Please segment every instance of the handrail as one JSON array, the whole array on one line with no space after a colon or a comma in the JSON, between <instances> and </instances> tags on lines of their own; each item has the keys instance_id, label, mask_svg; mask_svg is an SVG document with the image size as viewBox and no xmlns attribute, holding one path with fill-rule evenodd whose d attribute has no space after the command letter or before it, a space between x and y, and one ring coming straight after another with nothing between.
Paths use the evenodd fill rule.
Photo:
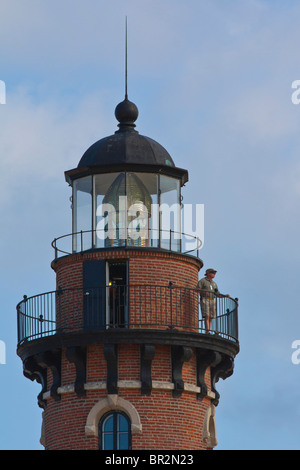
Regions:
<instances>
[{"instance_id":1,"label":"handrail","mask_svg":"<svg viewBox=\"0 0 300 470\"><path fill-rule=\"evenodd\" d=\"M55 252L55 259L58 259L58 253L65 255L69 255L75 253L81 253L88 250L96 248L132 247L140 247L133 239L124 238L118 239L118 237L115 238L115 244L105 246L105 239L101 237L96 240L97 232L105 233L105 229L94 229L92 230L83 230L63 235L55 238L51 243L51 245ZM199 251L203 244L199 237L185 233L172 230L158 229L150 229L151 233L156 232L159 237L150 237L147 239L150 243L141 247L146 248L146 247L167 249L169 251L178 252L183 254L196 253L197 259L199 256ZM71 238L72 249L66 250L57 246L57 242L67 238ZM184 237L189 240L185 243L193 243L195 246L191 249L185 250L182 242ZM84 239L86 234L90 234L90 238L86 248ZM166 234L169 236L163 237L161 234ZM80 237L78 242L77 237Z\"/></svg>"},{"instance_id":2,"label":"handrail","mask_svg":"<svg viewBox=\"0 0 300 470\"><path fill-rule=\"evenodd\" d=\"M114 328L141 329L146 328L188 331L202 334L206 333L204 321L201 317L201 311L199 301L199 291L193 288L176 286L171 281L168 286L162 285L123 285L101 286L86 288L59 289L30 297L25 296L17 305L18 335L18 344L52 335L81 330L102 330ZM215 296L217 314L210 331L220 337L234 342L238 342L238 303L236 298Z\"/></svg>"}]
</instances>

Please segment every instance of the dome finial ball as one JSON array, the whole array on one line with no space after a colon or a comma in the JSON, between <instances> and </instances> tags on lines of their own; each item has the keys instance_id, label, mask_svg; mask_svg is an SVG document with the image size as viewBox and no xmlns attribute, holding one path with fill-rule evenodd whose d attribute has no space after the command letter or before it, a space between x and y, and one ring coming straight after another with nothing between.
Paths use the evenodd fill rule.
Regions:
<instances>
[{"instance_id":1,"label":"dome finial ball","mask_svg":"<svg viewBox=\"0 0 300 470\"><path fill-rule=\"evenodd\" d=\"M115 109L115 116L119 123L134 123L138 117L139 112L137 107L133 102L129 101L126 96L125 100L118 104Z\"/></svg>"}]
</instances>

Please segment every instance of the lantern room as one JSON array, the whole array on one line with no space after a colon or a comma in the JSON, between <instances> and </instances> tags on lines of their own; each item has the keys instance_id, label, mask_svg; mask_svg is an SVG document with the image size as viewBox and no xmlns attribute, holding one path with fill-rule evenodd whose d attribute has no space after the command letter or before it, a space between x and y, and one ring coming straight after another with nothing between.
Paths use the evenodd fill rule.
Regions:
<instances>
[{"instance_id":1,"label":"lantern room","mask_svg":"<svg viewBox=\"0 0 300 470\"><path fill-rule=\"evenodd\" d=\"M135 122L138 116L138 108L126 98L114 109L119 128L115 133L96 142L85 152L76 168L65 173L67 182L72 186L72 251L77 252L92 249L127 246L148 247L181 251L181 188L188 179L188 171L176 167L169 153L157 142L140 134L135 128Z\"/></svg>"}]
</instances>

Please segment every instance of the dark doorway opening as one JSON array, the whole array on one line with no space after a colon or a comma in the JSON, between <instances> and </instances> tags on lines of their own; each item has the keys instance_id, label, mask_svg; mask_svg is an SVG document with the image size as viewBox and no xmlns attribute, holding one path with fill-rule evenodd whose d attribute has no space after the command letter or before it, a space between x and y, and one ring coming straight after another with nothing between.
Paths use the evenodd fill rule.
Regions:
<instances>
[{"instance_id":1,"label":"dark doorway opening","mask_svg":"<svg viewBox=\"0 0 300 470\"><path fill-rule=\"evenodd\" d=\"M128 262L108 262L108 287L109 291L108 296L109 325L111 327L128 327L128 298L129 300L128 291Z\"/></svg>"}]
</instances>

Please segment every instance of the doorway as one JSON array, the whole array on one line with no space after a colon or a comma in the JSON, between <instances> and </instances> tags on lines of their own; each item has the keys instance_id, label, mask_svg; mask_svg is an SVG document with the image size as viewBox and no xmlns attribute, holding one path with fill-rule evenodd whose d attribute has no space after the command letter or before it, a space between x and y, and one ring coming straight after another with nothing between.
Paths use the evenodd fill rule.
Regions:
<instances>
[{"instance_id":1,"label":"doorway","mask_svg":"<svg viewBox=\"0 0 300 470\"><path fill-rule=\"evenodd\" d=\"M129 300L128 289L128 261L122 261L91 260L83 262L83 303L84 327L90 329L121 328L128 327L128 304Z\"/></svg>"},{"instance_id":2,"label":"doorway","mask_svg":"<svg viewBox=\"0 0 300 470\"><path fill-rule=\"evenodd\" d=\"M120 328L128 327L128 261L115 261L113 262L107 262L107 278L108 282L107 303L108 325L112 328Z\"/></svg>"}]
</instances>

